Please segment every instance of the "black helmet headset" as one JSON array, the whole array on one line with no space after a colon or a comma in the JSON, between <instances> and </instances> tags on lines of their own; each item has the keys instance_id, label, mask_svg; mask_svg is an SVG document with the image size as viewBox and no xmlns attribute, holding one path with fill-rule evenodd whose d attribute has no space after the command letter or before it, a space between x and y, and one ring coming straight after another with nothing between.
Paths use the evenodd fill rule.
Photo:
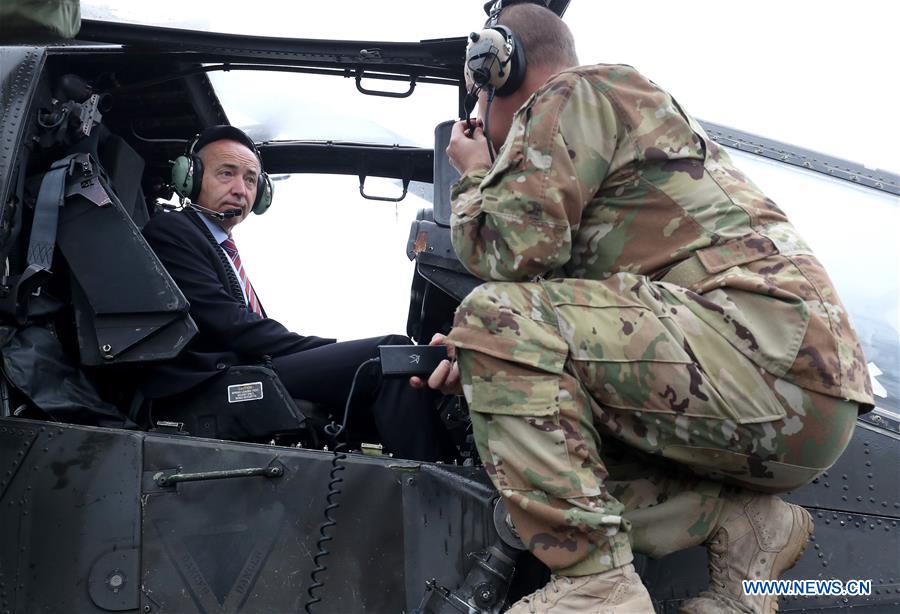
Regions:
<instances>
[{"instance_id":1,"label":"black helmet headset","mask_svg":"<svg viewBox=\"0 0 900 614\"><path fill-rule=\"evenodd\" d=\"M201 190L204 168L202 160L196 152L212 142L223 140L232 140L244 145L253 152L260 165L255 198L251 208L253 213L262 214L271 206L274 191L272 183L267 173L263 172L261 156L253 140L241 130L231 125L218 125L206 129L195 136L184 155L178 157L172 164L172 187L180 198L190 200L193 207L204 209L195 203ZM233 216L225 214L223 218Z\"/></svg>"}]
</instances>

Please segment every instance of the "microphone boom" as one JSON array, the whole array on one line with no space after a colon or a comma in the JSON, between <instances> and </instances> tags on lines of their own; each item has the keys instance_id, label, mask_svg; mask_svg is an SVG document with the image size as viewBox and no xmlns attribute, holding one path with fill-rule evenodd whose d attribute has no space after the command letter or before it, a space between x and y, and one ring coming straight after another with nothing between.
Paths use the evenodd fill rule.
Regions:
<instances>
[{"instance_id":1,"label":"microphone boom","mask_svg":"<svg viewBox=\"0 0 900 614\"><path fill-rule=\"evenodd\" d=\"M202 206L195 203L189 203L191 208L199 212L219 220L224 220L240 216L243 210L236 208L229 209L223 212L216 211Z\"/></svg>"}]
</instances>

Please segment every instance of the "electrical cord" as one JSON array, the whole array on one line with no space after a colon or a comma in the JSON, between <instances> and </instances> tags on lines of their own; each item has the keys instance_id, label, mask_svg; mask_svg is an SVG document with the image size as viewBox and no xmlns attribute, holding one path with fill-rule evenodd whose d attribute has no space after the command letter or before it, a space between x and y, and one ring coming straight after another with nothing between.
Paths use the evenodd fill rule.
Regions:
<instances>
[{"instance_id":1,"label":"electrical cord","mask_svg":"<svg viewBox=\"0 0 900 614\"><path fill-rule=\"evenodd\" d=\"M208 227L199 218L195 224L205 236L207 240L213 247L215 252L221 263L229 282L229 289L233 297L239 301L243 301L244 297L242 287L238 279L233 266L231 265L228 257L214 237Z\"/></svg>"},{"instance_id":2,"label":"electrical cord","mask_svg":"<svg viewBox=\"0 0 900 614\"><path fill-rule=\"evenodd\" d=\"M492 165L495 160L495 152L489 129L489 119L491 106L496 90L493 86L489 85L487 87L487 102L485 116L483 119L483 132L487 141L488 151L491 163Z\"/></svg>"},{"instance_id":3,"label":"electrical cord","mask_svg":"<svg viewBox=\"0 0 900 614\"><path fill-rule=\"evenodd\" d=\"M339 427L334 421L324 427L324 432L335 440L345 431L348 422L350 406L358 377L364 367L370 364L380 363L380 359L376 357L365 361L359 365L354 375L349 393L346 401L342 423Z\"/></svg>"},{"instance_id":4,"label":"electrical cord","mask_svg":"<svg viewBox=\"0 0 900 614\"><path fill-rule=\"evenodd\" d=\"M312 606L322 601L322 597L315 592L324 586L324 582L318 579L319 575L325 572L329 568L321 561L331 553L324 545L334 539L329 533L329 529L337 524L332 514L340 505L336 498L341 494L340 485L344 479L338 474L346 470L346 466L340 463L348 456L340 451L345 447L343 443L335 446L331 463L332 468L329 474L328 490L324 512L325 520L319 527L319 537L316 543L317 551L313 558L314 569L310 574L310 584L307 590L308 598L304 607L307 614L312 614Z\"/></svg>"},{"instance_id":5,"label":"electrical cord","mask_svg":"<svg viewBox=\"0 0 900 614\"><path fill-rule=\"evenodd\" d=\"M487 97L487 103L485 115L482 119L483 125L483 132L486 139L490 160L493 165L495 158L495 152L489 131L489 113L496 90L492 85L486 85ZM470 137L475 127L471 117L471 113L474 109L480 88L473 85L466 95L464 105L466 113L466 119L467 127Z\"/></svg>"},{"instance_id":6,"label":"electrical cord","mask_svg":"<svg viewBox=\"0 0 900 614\"><path fill-rule=\"evenodd\" d=\"M310 584L307 590L308 598L304 606L306 614L312 614L312 606L322 601L322 597L315 592L324 587L324 583L318 577L329 568L322 560L330 554L326 544L334 539L329 530L337 524L333 514L340 506L338 499L342 491L341 486L343 479L339 474L347 469L341 462L348 456L343 452L346 446L344 442L338 442L338 438L345 432L348 421L350 408L358 377L366 365L380 363L380 358L372 358L360 364L354 375L345 405L343 419L340 425L333 421L324 427L325 433L331 438L334 444L324 513L325 521L318 527L319 537L316 543L317 551L313 558L314 568L310 574Z\"/></svg>"}]
</instances>

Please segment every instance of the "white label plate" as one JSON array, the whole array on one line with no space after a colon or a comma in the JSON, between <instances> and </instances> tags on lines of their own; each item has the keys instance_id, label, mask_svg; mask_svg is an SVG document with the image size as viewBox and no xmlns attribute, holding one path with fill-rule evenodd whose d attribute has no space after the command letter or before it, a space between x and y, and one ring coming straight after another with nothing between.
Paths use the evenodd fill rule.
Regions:
<instances>
[{"instance_id":1,"label":"white label plate","mask_svg":"<svg viewBox=\"0 0 900 614\"><path fill-rule=\"evenodd\" d=\"M228 403L238 403L263 399L263 386L262 382L249 382L251 383L240 384L228 386Z\"/></svg>"}]
</instances>

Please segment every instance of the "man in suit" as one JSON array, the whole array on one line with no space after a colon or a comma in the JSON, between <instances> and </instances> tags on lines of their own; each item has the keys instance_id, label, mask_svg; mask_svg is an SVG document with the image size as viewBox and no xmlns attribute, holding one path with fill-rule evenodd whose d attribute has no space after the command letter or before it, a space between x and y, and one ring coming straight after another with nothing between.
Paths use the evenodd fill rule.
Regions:
<instances>
[{"instance_id":1,"label":"man in suit","mask_svg":"<svg viewBox=\"0 0 900 614\"><path fill-rule=\"evenodd\" d=\"M181 394L233 365L260 363L267 357L292 396L327 406L338 422L359 365L376 356L378 344L409 344L409 338L395 335L337 343L334 339L298 335L267 317L243 267L231 233L267 195L259 192L271 189L263 173L258 153L251 139L233 126L217 126L204 131L194 144L187 160L193 164L188 174L191 181L199 181L194 210L156 214L143 229L144 236L190 303L190 313L199 328L196 336L176 359L152 369L144 380L144 393L151 399ZM417 460L435 460L441 457L441 429L434 395L410 389L403 380L382 380L378 365L368 365L360 371L353 394L353 405L369 405L372 418L386 450L402 457Z\"/></svg>"}]
</instances>

